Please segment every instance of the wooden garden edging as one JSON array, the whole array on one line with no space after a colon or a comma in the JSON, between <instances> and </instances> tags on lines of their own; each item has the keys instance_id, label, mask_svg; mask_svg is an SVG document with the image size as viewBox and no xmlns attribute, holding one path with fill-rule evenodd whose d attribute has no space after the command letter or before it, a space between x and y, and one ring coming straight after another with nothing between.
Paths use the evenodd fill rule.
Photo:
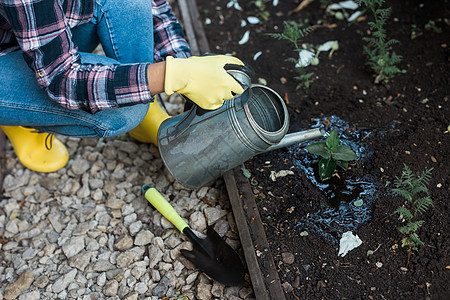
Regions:
<instances>
[{"instance_id":1,"label":"wooden garden edging","mask_svg":"<svg viewBox=\"0 0 450 300\"><path fill-rule=\"evenodd\" d=\"M197 7L196 0L177 0L179 9L180 9L183 27L185 34L193 55L201 55L210 52L210 50L206 35L203 26Z\"/></svg>"},{"instance_id":2,"label":"wooden garden edging","mask_svg":"<svg viewBox=\"0 0 450 300\"><path fill-rule=\"evenodd\" d=\"M269 299L278 300L284 300L285 297L267 239L265 232L250 184L247 178L242 175L241 167L238 167L225 173L224 178L238 230L242 247L244 252L246 263L251 280L256 299L261 300ZM184 32L189 43L193 55L200 55L211 51L207 39L195 0L177 0L182 20Z\"/></svg>"},{"instance_id":3,"label":"wooden garden edging","mask_svg":"<svg viewBox=\"0 0 450 300\"><path fill-rule=\"evenodd\" d=\"M242 173L241 166L225 173L224 177L233 212L238 228L240 238L252 283L256 299L263 299L284 300L285 296L280 281L263 225L249 181Z\"/></svg>"}]
</instances>

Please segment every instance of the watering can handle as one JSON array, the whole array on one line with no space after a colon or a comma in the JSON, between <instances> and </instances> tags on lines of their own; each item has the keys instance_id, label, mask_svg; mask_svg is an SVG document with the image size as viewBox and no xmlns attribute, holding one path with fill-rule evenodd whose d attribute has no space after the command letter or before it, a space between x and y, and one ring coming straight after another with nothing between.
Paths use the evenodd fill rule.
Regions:
<instances>
[{"instance_id":1,"label":"watering can handle","mask_svg":"<svg viewBox=\"0 0 450 300\"><path fill-rule=\"evenodd\" d=\"M228 71L230 70L234 70L243 72L251 79L255 74L255 73L252 67L244 61L240 60L242 61L244 65L230 64L226 64L224 67L224 69ZM210 56L215 55L217 54L211 53L206 53L201 56Z\"/></svg>"},{"instance_id":2,"label":"watering can handle","mask_svg":"<svg viewBox=\"0 0 450 300\"><path fill-rule=\"evenodd\" d=\"M255 73L253 69L250 65L243 61L244 65L228 64L226 64L224 68L228 71L232 70L236 71L240 71L246 74L250 79L250 81L255 74ZM232 76L234 75L229 74ZM238 79L237 81L239 81Z\"/></svg>"}]
</instances>

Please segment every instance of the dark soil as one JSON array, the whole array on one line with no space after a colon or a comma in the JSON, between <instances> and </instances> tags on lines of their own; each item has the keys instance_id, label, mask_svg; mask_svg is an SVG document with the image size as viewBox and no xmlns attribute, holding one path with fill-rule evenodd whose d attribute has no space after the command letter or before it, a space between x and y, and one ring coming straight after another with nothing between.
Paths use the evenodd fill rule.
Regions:
<instances>
[{"instance_id":1,"label":"dark soil","mask_svg":"<svg viewBox=\"0 0 450 300\"><path fill-rule=\"evenodd\" d=\"M328 132L333 126L334 115L349 124L341 134L364 131L358 140L367 150L341 177L370 181L377 187L369 196L375 199L370 206L370 220L352 229L364 243L343 257L338 256L338 238L343 230L338 226L329 228L333 235L299 226L298 222L317 212L331 207L328 194L320 190L295 162L306 157L311 161L315 158L299 146L257 156L245 166L253 173L254 190L281 282L286 284L286 299L448 299L450 278L449 183L450 166L447 160L450 155L449 132L449 59L448 32L449 1L390 1L384 6L392 6L392 15L385 27L389 37L401 41L392 48L404 58L399 67L408 71L397 76L386 84L374 84L374 78L362 49L364 43L362 37L367 36L370 14L366 13L367 19L351 24L327 15L319 0L314 1L300 13L288 14L298 5L298 1L281 1L276 8L268 1L266 11L271 14L268 21L255 25L240 26L242 18L257 15L258 11L252 1L240 1L242 12L226 6L229 0L196 0L203 19L210 18L212 23L204 26L211 49L217 53L231 53L248 62L256 71L255 79L264 77L268 86L277 91L288 104L290 116L290 132L312 127L318 119L322 120ZM404 269L408 257L406 249L401 247L401 235L396 228L402 223L394 212L405 201L391 193L392 181L401 174L404 163L417 173L434 167L429 188L435 207L430 209L421 217L425 222L417 233L425 244L412 254L407 270ZM266 33L281 32L283 20L308 20L309 24L323 23L303 40L316 46L332 39L339 41L339 49L329 58L327 53L320 53L320 65L307 67L307 72L314 72L314 80L309 90L297 90L293 65L284 59L297 56L289 43L271 38ZM269 177L271 171L292 170L294 174L272 181ZM441 34L424 28L431 19L442 29ZM249 43L241 45L237 44L246 30L251 30ZM295 254L295 263L289 264L283 260L282 253ZM413 25L423 33L416 38L410 39ZM338 209L350 205L351 200L338 203ZM262 55L254 62L253 55L262 50ZM301 231L308 231L308 236L300 236ZM375 251L371 256L366 255L368 250Z\"/></svg>"}]
</instances>

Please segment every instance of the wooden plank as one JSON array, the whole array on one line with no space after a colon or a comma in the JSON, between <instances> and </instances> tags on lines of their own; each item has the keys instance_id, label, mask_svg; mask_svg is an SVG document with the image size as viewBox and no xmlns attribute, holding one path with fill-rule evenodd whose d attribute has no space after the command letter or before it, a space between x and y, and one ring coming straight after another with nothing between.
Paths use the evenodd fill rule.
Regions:
<instances>
[{"instance_id":1,"label":"wooden plank","mask_svg":"<svg viewBox=\"0 0 450 300\"><path fill-rule=\"evenodd\" d=\"M258 262L246 217L242 209L243 205L232 169L224 174L224 178L230 200L232 207L233 213L239 233L239 235L244 253L246 262L256 299L269 299L268 294Z\"/></svg>"},{"instance_id":2,"label":"wooden plank","mask_svg":"<svg viewBox=\"0 0 450 300\"><path fill-rule=\"evenodd\" d=\"M201 54L209 53L210 49L206 34L204 29L202 20L199 13L196 2L196 0L186 0L190 13L192 23L195 33L200 53Z\"/></svg>"},{"instance_id":3,"label":"wooden plank","mask_svg":"<svg viewBox=\"0 0 450 300\"><path fill-rule=\"evenodd\" d=\"M258 259L259 267L263 276L265 287L267 288L270 299L283 300L285 297L271 251L259 212L249 180L243 175L241 169L244 166L233 169L233 173L237 188L239 191L242 198L242 205L237 209L241 209L244 213L246 217L246 223L251 233L254 251L258 250Z\"/></svg>"},{"instance_id":4,"label":"wooden plank","mask_svg":"<svg viewBox=\"0 0 450 300\"><path fill-rule=\"evenodd\" d=\"M178 5L181 12L181 15L184 32L187 40L191 49L191 53L194 55L199 55L200 53L199 47L197 41L196 36L193 25L193 20L191 19L191 15L190 10L188 6L187 0L178 0Z\"/></svg>"}]
</instances>

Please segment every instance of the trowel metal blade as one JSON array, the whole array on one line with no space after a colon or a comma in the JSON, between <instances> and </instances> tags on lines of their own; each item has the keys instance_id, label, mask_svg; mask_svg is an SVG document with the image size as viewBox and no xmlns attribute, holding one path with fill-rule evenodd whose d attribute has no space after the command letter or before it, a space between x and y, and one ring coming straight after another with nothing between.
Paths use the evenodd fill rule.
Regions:
<instances>
[{"instance_id":1,"label":"trowel metal blade","mask_svg":"<svg viewBox=\"0 0 450 300\"><path fill-rule=\"evenodd\" d=\"M244 268L241 260L237 253L223 240L212 227L207 227L207 235L205 239L200 239L198 238L194 241L190 238L193 243L193 250L182 249L181 253L198 268L213 279L223 284L230 286L236 286L241 285L244 281Z\"/></svg>"}]
</instances>

